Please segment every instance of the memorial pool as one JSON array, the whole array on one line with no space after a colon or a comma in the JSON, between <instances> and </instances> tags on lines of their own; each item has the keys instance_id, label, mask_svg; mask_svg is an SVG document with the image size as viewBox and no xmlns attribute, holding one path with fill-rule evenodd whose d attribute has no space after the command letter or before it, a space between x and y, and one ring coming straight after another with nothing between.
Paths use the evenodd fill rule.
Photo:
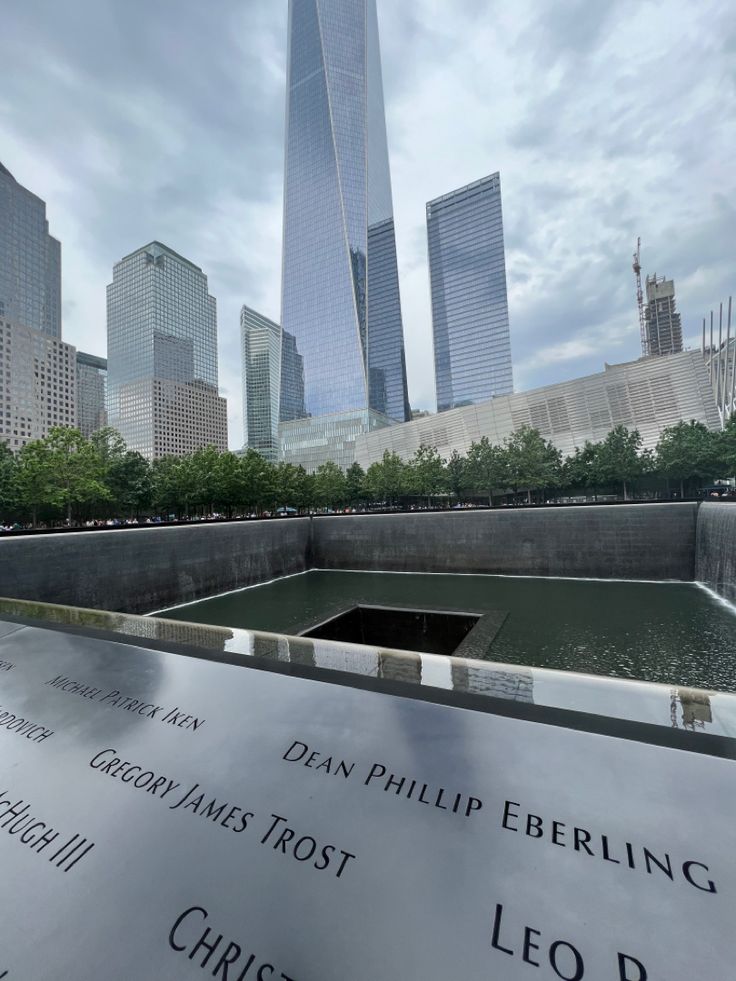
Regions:
<instances>
[{"instance_id":1,"label":"memorial pool","mask_svg":"<svg viewBox=\"0 0 736 981\"><path fill-rule=\"evenodd\" d=\"M360 604L497 612L508 614L487 649L475 652L480 659L731 692L736 692L736 612L696 584L476 576L312 571L158 613L171 619L290 634L294 634L345 609Z\"/></svg>"}]
</instances>

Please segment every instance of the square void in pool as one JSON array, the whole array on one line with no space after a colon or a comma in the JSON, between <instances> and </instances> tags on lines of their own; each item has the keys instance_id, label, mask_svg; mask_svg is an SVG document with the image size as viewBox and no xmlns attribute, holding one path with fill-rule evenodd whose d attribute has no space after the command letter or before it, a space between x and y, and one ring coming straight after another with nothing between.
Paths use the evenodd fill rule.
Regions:
<instances>
[{"instance_id":1,"label":"square void in pool","mask_svg":"<svg viewBox=\"0 0 736 981\"><path fill-rule=\"evenodd\" d=\"M301 631L300 636L443 655L472 656L471 651L484 642L486 646L500 628L506 614L462 611L437 610L366 605L360 604L351 607L328 619Z\"/></svg>"}]
</instances>

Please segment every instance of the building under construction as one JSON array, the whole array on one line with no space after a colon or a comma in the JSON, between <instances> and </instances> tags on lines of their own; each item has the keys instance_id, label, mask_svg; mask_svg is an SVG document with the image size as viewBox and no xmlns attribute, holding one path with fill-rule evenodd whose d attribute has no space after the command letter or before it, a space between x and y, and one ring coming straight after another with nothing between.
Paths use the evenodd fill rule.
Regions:
<instances>
[{"instance_id":1,"label":"building under construction","mask_svg":"<svg viewBox=\"0 0 736 981\"><path fill-rule=\"evenodd\" d=\"M681 315L676 311L674 282L663 278L657 278L656 274L646 278L646 295L647 305L645 309L646 354L654 356L671 354L681 352L683 348L682 338Z\"/></svg>"}]
</instances>

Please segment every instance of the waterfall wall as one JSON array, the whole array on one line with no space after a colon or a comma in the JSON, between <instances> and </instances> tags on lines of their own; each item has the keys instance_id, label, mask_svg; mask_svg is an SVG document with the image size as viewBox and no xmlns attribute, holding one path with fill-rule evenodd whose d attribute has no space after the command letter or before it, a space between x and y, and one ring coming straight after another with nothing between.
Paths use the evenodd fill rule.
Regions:
<instances>
[{"instance_id":1,"label":"waterfall wall","mask_svg":"<svg viewBox=\"0 0 736 981\"><path fill-rule=\"evenodd\" d=\"M713 590L725 599L736 603L736 504L713 501L703 503L699 509L696 531L696 548L695 579Z\"/></svg>"}]
</instances>

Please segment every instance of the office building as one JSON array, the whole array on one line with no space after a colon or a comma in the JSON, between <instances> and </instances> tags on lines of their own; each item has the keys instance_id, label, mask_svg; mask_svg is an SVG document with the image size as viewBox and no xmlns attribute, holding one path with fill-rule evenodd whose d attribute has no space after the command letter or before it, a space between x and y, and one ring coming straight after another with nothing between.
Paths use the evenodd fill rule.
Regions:
<instances>
[{"instance_id":1,"label":"office building","mask_svg":"<svg viewBox=\"0 0 736 981\"><path fill-rule=\"evenodd\" d=\"M306 418L304 384L304 368L303 359L298 350L295 337L282 329L281 334L280 416L281 423Z\"/></svg>"},{"instance_id":2,"label":"office building","mask_svg":"<svg viewBox=\"0 0 736 981\"><path fill-rule=\"evenodd\" d=\"M17 182L11 173L0 162L0 440L16 452L30 441L45 437L52 428L59 426L73 427L76 422L76 386L75 347L61 342L61 243L50 235L44 201Z\"/></svg>"},{"instance_id":3,"label":"office building","mask_svg":"<svg viewBox=\"0 0 736 981\"><path fill-rule=\"evenodd\" d=\"M326 0L291 0L289 7L289 38L282 300L282 326L294 339L304 367L304 418L285 421L284 453L301 436L315 447L314 466L321 462L316 446L333 428L319 421L328 416L344 432L370 425L369 417L403 421L409 417L403 335L375 0L350 0L349 4ZM309 435L308 417L317 443Z\"/></svg>"},{"instance_id":4,"label":"office building","mask_svg":"<svg viewBox=\"0 0 736 981\"><path fill-rule=\"evenodd\" d=\"M246 306L242 306L240 319L241 335L243 418L244 445L255 450L272 462L278 461L278 433L280 398L281 348L281 326Z\"/></svg>"},{"instance_id":5,"label":"office building","mask_svg":"<svg viewBox=\"0 0 736 981\"><path fill-rule=\"evenodd\" d=\"M381 460L385 450L396 452L402 459L409 460L421 445L433 447L447 460L454 449L464 456L472 443L486 436L492 444L500 445L515 431L526 425L534 427L566 456L589 441L601 442L612 428L620 424L640 432L644 449L653 449L665 428L683 420L697 420L713 430L720 429L720 418L708 367L701 351L697 350L616 365L606 365L603 372L521 393L499 397L483 403L459 408L358 437L355 448L355 459L365 468Z\"/></svg>"},{"instance_id":6,"label":"office building","mask_svg":"<svg viewBox=\"0 0 736 981\"><path fill-rule=\"evenodd\" d=\"M49 234L45 202L17 182L11 173L0 162L0 320L41 331L57 339L61 338L61 243Z\"/></svg>"},{"instance_id":7,"label":"office building","mask_svg":"<svg viewBox=\"0 0 736 981\"><path fill-rule=\"evenodd\" d=\"M0 442L6 443L15 453L30 441L44 438L54 427L74 427L76 423L76 348L45 332L0 317Z\"/></svg>"},{"instance_id":8,"label":"office building","mask_svg":"<svg viewBox=\"0 0 736 981\"><path fill-rule=\"evenodd\" d=\"M676 311L674 282L663 278L659 278L655 275L646 277L646 291L645 326L647 351L650 356L668 355L682 351L682 331L680 314Z\"/></svg>"},{"instance_id":9,"label":"office building","mask_svg":"<svg viewBox=\"0 0 736 981\"><path fill-rule=\"evenodd\" d=\"M113 268L113 282L107 286L108 370L108 423L122 434L129 448L153 460L166 455L182 455L209 445L224 451L227 447L226 403L218 394L216 300L209 294L206 274L197 266L159 242L153 242L123 258Z\"/></svg>"},{"instance_id":10,"label":"office building","mask_svg":"<svg viewBox=\"0 0 736 981\"><path fill-rule=\"evenodd\" d=\"M107 426L106 398L107 359L77 351L76 356L76 387L77 409L76 413L77 427L85 437Z\"/></svg>"},{"instance_id":11,"label":"office building","mask_svg":"<svg viewBox=\"0 0 736 981\"><path fill-rule=\"evenodd\" d=\"M513 382L506 281L500 176L496 173L431 201L426 205L437 404L438 413L513 393Z\"/></svg>"}]
</instances>

